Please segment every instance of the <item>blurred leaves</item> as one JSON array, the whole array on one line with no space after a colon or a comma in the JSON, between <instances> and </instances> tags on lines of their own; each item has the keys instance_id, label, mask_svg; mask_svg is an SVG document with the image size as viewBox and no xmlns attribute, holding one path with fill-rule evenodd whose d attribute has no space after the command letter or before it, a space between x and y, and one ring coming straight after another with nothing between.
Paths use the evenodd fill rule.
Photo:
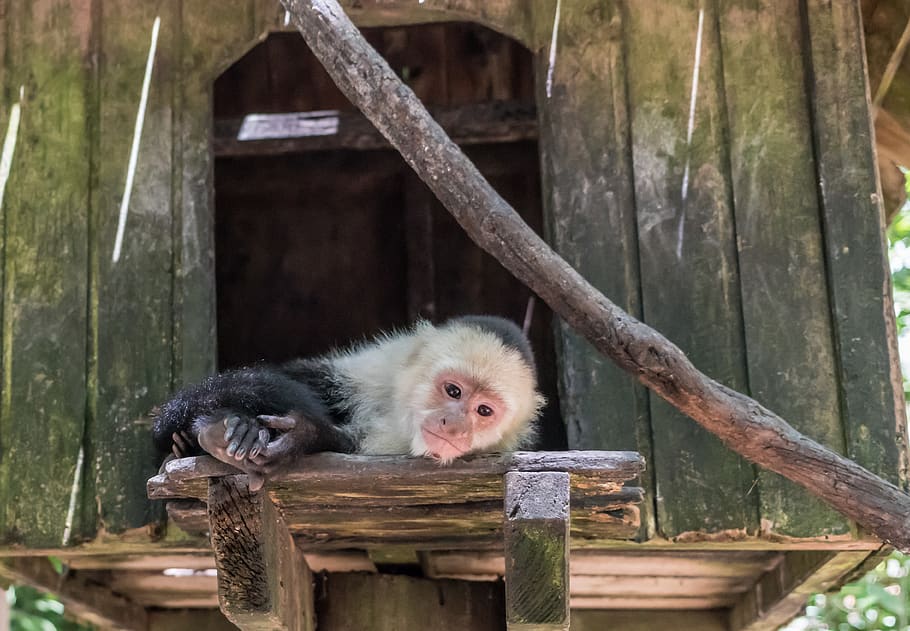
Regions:
<instances>
[{"instance_id":1,"label":"blurred leaves","mask_svg":"<svg viewBox=\"0 0 910 631\"><path fill-rule=\"evenodd\" d=\"M11 607L10 624L11 631L85 631L91 628L70 621L64 618L64 605L54 597L27 586L14 586L5 591L5 596Z\"/></svg>"},{"instance_id":2,"label":"blurred leaves","mask_svg":"<svg viewBox=\"0 0 910 631\"><path fill-rule=\"evenodd\" d=\"M894 551L890 556L860 580L845 586L836 594L817 594L809 599L805 614L784 627L782 631L910 631L910 557Z\"/></svg>"}]
</instances>

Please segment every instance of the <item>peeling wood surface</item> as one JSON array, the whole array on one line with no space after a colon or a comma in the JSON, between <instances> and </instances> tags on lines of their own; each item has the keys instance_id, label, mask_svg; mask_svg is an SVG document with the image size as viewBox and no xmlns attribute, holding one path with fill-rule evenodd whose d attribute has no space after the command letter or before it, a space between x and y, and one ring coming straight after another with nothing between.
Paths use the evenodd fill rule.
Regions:
<instances>
[{"instance_id":1,"label":"peeling wood surface","mask_svg":"<svg viewBox=\"0 0 910 631\"><path fill-rule=\"evenodd\" d=\"M446 468L421 458L319 454L303 458L299 468L269 482L263 491L274 502L300 547L306 550L341 548L371 548L398 544L428 548L501 547L503 476L507 471L571 471L573 541L631 539L639 522L635 504L641 500L641 489L623 486L623 481L636 477L643 464L637 454L625 452L519 452L504 455L496 454L457 460ZM165 473L149 481L149 496L154 498L195 497L201 499L206 497L208 478L236 474L236 470L212 458L204 457L169 461ZM199 519L190 515L185 517L197 524Z\"/></svg>"}]
</instances>

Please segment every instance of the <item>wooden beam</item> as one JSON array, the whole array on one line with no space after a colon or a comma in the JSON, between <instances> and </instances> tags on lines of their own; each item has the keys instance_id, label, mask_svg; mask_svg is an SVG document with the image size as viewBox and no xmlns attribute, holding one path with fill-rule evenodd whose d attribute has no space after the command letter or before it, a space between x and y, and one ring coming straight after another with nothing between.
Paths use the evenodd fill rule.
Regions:
<instances>
[{"instance_id":1,"label":"wooden beam","mask_svg":"<svg viewBox=\"0 0 910 631\"><path fill-rule=\"evenodd\" d=\"M324 111L275 114L251 114L242 119L227 119L216 121L213 148L216 157L267 156L311 151L391 149L391 145L360 112ZM537 139L537 119L535 103L518 101L497 101L492 102L435 108L431 112L456 143L463 145L510 142Z\"/></svg>"},{"instance_id":2,"label":"wooden beam","mask_svg":"<svg viewBox=\"0 0 910 631\"><path fill-rule=\"evenodd\" d=\"M643 610L573 611L572 631L599 631L606 629L613 631L651 631L655 629L673 629L673 631L728 631L725 611L717 609L705 610L656 611L644 609Z\"/></svg>"},{"instance_id":3,"label":"wooden beam","mask_svg":"<svg viewBox=\"0 0 910 631\"><path fill-rule=\"evenodd\" d=\"M54 594L64 605L67 613L80 620L101 628L109 628L146 631L148 625L146 609L120 594L114 592L104 585L85 580L76 573L59 575L46 558L34 557L4 558L0 564L0 582L33 586L37 589Z\"/></svg>"},{"instance_id":4,"label":"wooden beam","mask_svg":"<svg viewBox=\"0 0 910 631\"><path fill-rule=\"evenodd\" d=\"M221 609L231 622L245 630L286 629L290 631L312 631L315 625L312 595L312 577L300 552L296 548L281 516L263 494L250 492L244 476L230 476L210 481L208 499L212 543L218 572L218 590Z\"/></svg>"},{"instance_id":5,"label":"wooden beam","mask_svg":"<svg viewBox=\"0 0 910 631\"><path fill-rule=\"evenodd\" d=\"M510 631L531 630L567 630L569 626L569 504L570 491L569 476L566 472L510 472L505 475L505 498L504 502L505 540L506 620Z\"/></svg>"},{"instance_id":6,"label":"wooden beam","mask_svg":"<svg viewBox=\"0 0 910 631\"><path fill-rule=\"evenodd\" d=\"M732 608L730 614L730 631L774 631L801 611L810 595L817 592L824 592L841 583L850 575L855 567L863 563L870 552L843 552L835 554L815 551L788 552L777 567L766 573L739 600Z\"/></svg>"},{"instance_id":7,"label":"wooden beam","mask_svg":"<svg viewBox=\"0 0 910 631\"><path fill-rule=\"evenodd\" d=\"M502 583L420 579L403 575L350 573L337 574L322 574L317 577L316 600L319 631L345 631L359 629L374 631L396 631L404 629L430 629L469 631L500 631L503 627L504 610Z\"/></svg>"}]
</instances>

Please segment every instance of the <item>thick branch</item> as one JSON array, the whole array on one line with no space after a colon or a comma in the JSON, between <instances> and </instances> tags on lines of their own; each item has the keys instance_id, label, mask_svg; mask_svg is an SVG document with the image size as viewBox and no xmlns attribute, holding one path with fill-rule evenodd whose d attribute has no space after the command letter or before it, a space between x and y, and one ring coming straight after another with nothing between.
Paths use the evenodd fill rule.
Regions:
<instances>
[{"instance_id":1,"label":"thick branch","mask_svg":"<svg viewBox=\"0 0 910 631\"><path fill-rule=\"evenodd\" d=\"M910 495L853 462L805 436L757 402L714 381L696 369L678 347L661 334L621 310L586 281L525 224L434 121L411 90L401 82L383 59L369 46L335 0L282 0L311 49L347 97L366 115L438 197L474 241L535 292L591 344L648 387L717 436L731 449L756 463L797 483L883 540L903 549L910 549Z\"/></svg>"}]
</instances>

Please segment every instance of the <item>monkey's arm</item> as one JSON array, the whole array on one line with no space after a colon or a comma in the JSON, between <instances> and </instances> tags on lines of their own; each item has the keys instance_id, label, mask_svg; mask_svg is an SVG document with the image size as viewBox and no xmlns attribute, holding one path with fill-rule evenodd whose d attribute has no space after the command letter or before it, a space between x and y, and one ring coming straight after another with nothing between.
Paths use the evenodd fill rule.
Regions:
<instances>
[{"instance_id":1,"label":"monkey's arm","mask_svg":"<svg viewBox=\"0 0 910 631\"><path fill-rule=\"evenodd\" d=\"M265 476L271 475L299 455L319 451L353 452L357 446L351 436L337 427L330 413L310 388L278 368L260 367L232 371L209 377L199 384L182 390L160 408L154 422L152 434L161 452L170 451L178 437L190 438L189 453L206 451L217 458L238 467L252 475Z\"/></svg>"}]
</instances>

